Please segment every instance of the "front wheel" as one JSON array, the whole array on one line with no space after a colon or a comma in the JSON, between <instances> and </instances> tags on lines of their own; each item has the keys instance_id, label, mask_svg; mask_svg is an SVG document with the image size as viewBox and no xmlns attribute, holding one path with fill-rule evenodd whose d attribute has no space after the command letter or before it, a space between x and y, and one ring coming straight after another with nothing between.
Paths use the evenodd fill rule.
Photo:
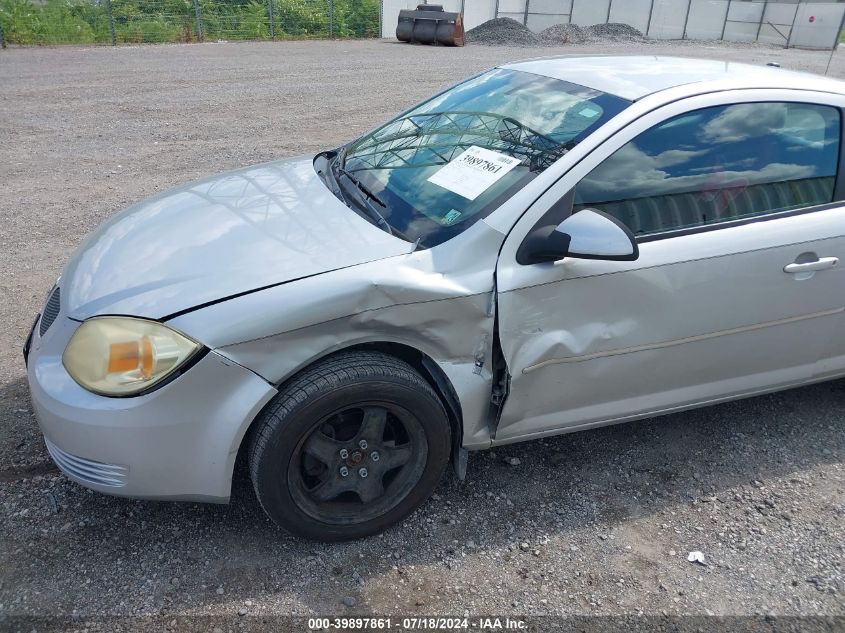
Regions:
<instances>
[{"instance_id":1,"label":"front wheel","mask_svg":"<svg viewBox=\"0 0 845 633\"><path fill-rule=\"evenodd\" d=\"M410 365L394 357L375 352L342 352L302 372L284 387L263 412L250 439L249 460L251 478L261 507L278 525L294 533L317 540L334 541L358 538L378 533L407 516L428 498L440 481L449 459L450 431L447 413L433 389Z\"/></svg>"}]
</instances>

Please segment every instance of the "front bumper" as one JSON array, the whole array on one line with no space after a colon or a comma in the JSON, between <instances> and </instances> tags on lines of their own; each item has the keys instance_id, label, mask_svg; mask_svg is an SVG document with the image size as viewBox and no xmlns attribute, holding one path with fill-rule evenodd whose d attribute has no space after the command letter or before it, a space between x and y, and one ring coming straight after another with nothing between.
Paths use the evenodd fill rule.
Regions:
<instances>
[{"instance_id":1,"label":"front bumper","mask_svg":"<svg viewBox=\"0 0 845 633\"><path fill-rule=\"evenodd\" d=\"M138 397L108 398L86 391L69 376L61 362L63 350L79 323L61 316L42 337L34 330L28 353L27 371L34 410L51 455L58 466L70 479L100 492L138 498L228 502L235 457L248 426L277 390L254 373L211 351L182 375L150 393Z\"/></svg>"}]
</instances>

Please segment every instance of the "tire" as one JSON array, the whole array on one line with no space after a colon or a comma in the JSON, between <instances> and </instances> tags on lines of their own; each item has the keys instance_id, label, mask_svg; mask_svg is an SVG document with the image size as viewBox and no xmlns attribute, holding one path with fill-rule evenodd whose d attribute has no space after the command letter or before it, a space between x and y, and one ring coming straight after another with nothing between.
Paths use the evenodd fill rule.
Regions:
<instances>
[{"instance_id":1,"label":"tire","mask_svg":"<svg viewBox=\"0 0 845 633\"><path fill-rule=\"evenodd\" d=\"M406 362L379 352L356 351L339 353L301 372L285 385L257 419L248 445L249 471L259 503L270 518L282 528L300 536L321 541L351 540L379 533L409 515L426 500L439 484L449 460L451 435L448 417L442 402L426 380Z\"/></svg>"}]
</instances>

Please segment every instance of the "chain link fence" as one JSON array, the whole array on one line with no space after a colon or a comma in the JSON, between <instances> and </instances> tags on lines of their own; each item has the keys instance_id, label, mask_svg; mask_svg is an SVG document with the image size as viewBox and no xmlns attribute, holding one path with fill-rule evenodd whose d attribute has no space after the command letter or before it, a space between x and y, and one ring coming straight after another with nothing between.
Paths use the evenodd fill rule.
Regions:
<instances>
[{"instance_id":1,"label":"chain link fence","mask_svg":"<svg viewBox=\"0 0 845 633\"><path fill-rule=\"evenodd\" d=\"M166 43L205 41L328 38L373 38L379 36L381 29L381 0L0 0L0 43L28 45L77 44Z\"/></svg>"},{"instance_id":2,"label":"chain link fence","mask_svg":"<svg viewBox=\"0 0 845 633\"><path fill-rule=\"evenodd\" d=\"M423 0L0 0L0 44L42 45L59 44L104 44L322 38L371 38L394 35L399 9L412 7ZM559 22L586 25L614 22L628 23L654 39L712 39L761 42L813 48L835 47L845 19L841 0L675 0L431 0L451 11L462 11L467 29L493 17L510 17L537 31Z\"/></svg>"},{"instance_id":3,"label":"chain link fence","mask_svg":"<svg viewBox=\"0 0 845 633\"><path fill-rule=\"evenodd\" d=\"M607 23L624 23L632 26L652 39L692 39L766 43L778 45L825 49L835 47L845 26L845 0L475 0L467 9L478 10L485 2L494 4L492 15L514 19L536 32L553 25L570 23L584 26ZM471 15L464 22L472 24Z\"/></svg>"}]
</instances>

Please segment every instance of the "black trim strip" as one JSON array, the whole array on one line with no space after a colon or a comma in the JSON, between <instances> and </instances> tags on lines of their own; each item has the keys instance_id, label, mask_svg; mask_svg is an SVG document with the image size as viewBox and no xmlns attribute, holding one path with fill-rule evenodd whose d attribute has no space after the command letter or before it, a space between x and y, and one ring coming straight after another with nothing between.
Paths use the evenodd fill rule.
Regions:
<instances>
[{"instance_id":1,"label":"black trim strip","mask_svg":"<svg viewBox=\"0 0 845 633\"><path fill-rule=\"evenodd\" d=\"M834 200L845 200L845 178L843 172L845 169L845 108L839 108L840 120L840 133L839 137L840 147L839 159L834 187Z\"/></svg>"},{"instance_id":2,"label":"black trim strip","mask_svg":"<svg viewBox=\"0 0 845 633\"><path fill-rule=\"evenodd\" d=\"M35 329L40 319L41 315L42 314L38 313L35 318L32 324L25 342L23 348L23 353L25 364L28 368L28 358L31 349L32 341L34 335Z\"/></svg>"},{"instance_id":3,"label":"black trim strip","mask_svg":"<svg viewBox=\"0 0 845 633\"><path fill-rule=\"evenodd\" d=\"M845 207L845 201L839 200L828 203L768 214L764 213L759 215L722 222L696 226L661 233L639 236L636 239L638 243L644 243L729 228L755 223L779 219Z\"/></svg>"}]
</instances>

